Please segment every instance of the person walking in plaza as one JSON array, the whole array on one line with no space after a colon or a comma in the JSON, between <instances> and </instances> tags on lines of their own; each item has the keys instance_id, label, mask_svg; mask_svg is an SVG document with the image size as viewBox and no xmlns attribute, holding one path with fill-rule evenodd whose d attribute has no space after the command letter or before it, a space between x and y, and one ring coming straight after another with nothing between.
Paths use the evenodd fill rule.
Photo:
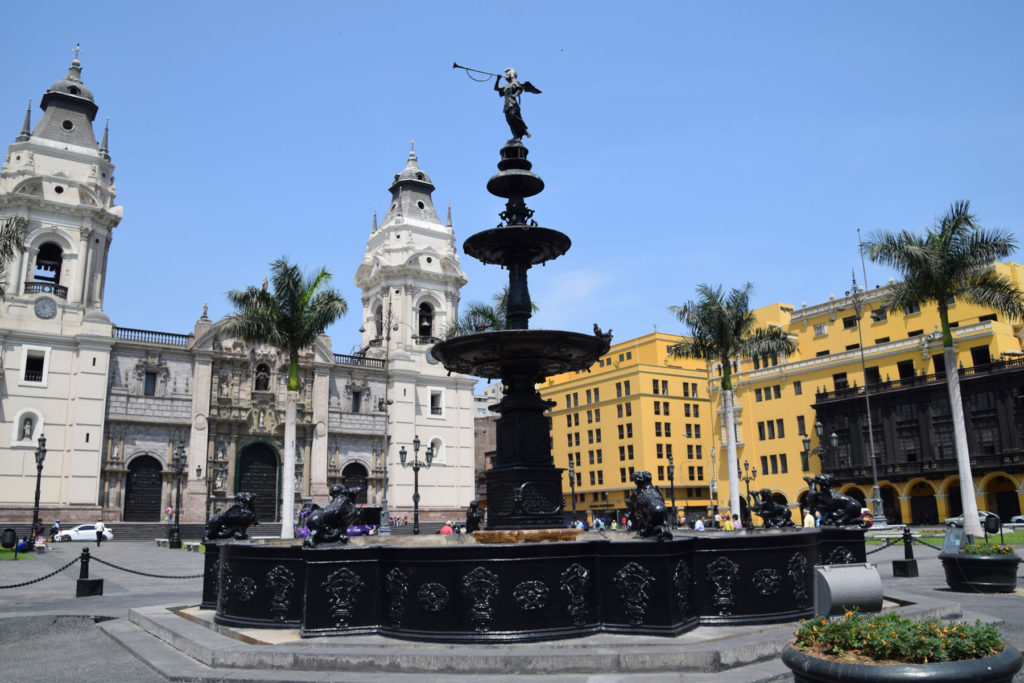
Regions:
<instances>
[{"instance_id":1,"label":"person walking in plaza","mask_svg":"<svg viewBox=\"0 0 1024 683\"><path fill-rule=\"evenodd\" d=\"M729 531L734 530L734 526L731 518L727 515L724 519L722 523L722 530Z\"/></svg>"},{"instance_id":2,"label":"person walking in plaza","mask_svg":"<svg viewBox=\"0 0 1024 683\"><path fill-rule=\"evenodd\" d=\"M808 509L804 508L803 511L803 527L808 528L813 528L816 526L814 517Z\"/></svg>"},{"instance_id":3,"label":"person walking in plaza","mask_svg":"<svg viewBox=\"0 0 1024 683\"><path fill-rule=\"evenodd\" d=\"M104 539L105 527L101 520L96 523L95 527L96 531L96 535L97 547L100 547L101 543Z\"/></svg>"},{"instance_id":4,"label":"person walking in plaza","mask_svg":"<svg viewBox=\"0 0 1024 683\"><path fill-rule=\"evenodd\" d=\"M739 516L733 513L732 518L732 525L734 530L742 530L743 526L742 522Z\"/></svg>"},{"instance_id":5,"label":"person walking in plaza","mask_svg":"<svg viewBox=\"0 0 1024 683\"><path fill-rule=\"evenodd\" d=\"M705 527L704 523L703 516L699 516L695 522L694 527L694 531L704 531Z\"/></svg>"}]
</instances>

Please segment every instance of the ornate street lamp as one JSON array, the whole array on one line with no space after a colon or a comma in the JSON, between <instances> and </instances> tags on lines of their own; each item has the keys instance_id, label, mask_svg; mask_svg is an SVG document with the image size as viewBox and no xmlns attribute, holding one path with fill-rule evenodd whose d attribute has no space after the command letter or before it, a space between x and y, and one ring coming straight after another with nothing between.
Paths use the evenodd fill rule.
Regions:
<instances>
[{"instance_id":1,"label":"ornate street lamp","mask_svg":"<svg viewBox=\"0 0 1024 683\"><path fill-rule=\"evenodd\" d=\"M668 473L670 481L672 500L672 518L670 526L676 529L678 516L676 506L676 500L674 484L674 472L675 472L673 456L670 454L667 456L668 460Z\"/></svg>"},{"instance_id":2,"label":"ornate street lamp","mask_svg":"<svg viewBox=\"0 0 1024 683\"><path fill-rule=\"evenodd\" d=\"M39 521L40 492L41 482L41 475L46 454L46 440L44 435L40 435L38 442L38 446L35 452L35 457L37 468L37 478L35 490L35 500L32 527L34 535Z\"/></svg>"},{"instance_id":3,"label":"ornate street lamp","mask_svg":"<svg viewBox=\"0 0 1024 683\"><path fill-rule=\"evenodd\" d=\"M404 446L400 448L399 454L402 467L407 468L412 467L414 474L414 492L413 496L414 512L414 517L413 534L417 536L420 532L419 519L419 512L418 508L420 499L420 495L418 489L418 473L421 468L425 468L429 469L434 455L432 446L428 446L425 453L425 461L418 460L418 452L421 444L418 435L414 437L413 446L413 460L407 463L407 452Z\"/></svg>"},{"instance_id":4,"label":"ornate street lamp","mask_svg":"<svg viewBox=\"0 0 1024 683\"><path fill-rule=\"evenodd\" d=\"M745 526L750 527L752 524L752 519L750 515L750 482L756 480L757 475L757 471L756 467L752 468L749 466L749 462L745 460L743 464L744 466L744 475L739 478L745 482L746 490L747 511L744 522Z\"/></svg>"},{"instance_id":5,"label":"ornate street lamp","mask_svg":"<svg viewBox=\"0 0 1024 683\"><path fill-rule=\"evenodd\" d=\"M805 454L809 457L813 455L817 455L821 459L821 463L824 469L824 463L823 456L827 453L822 445L811 450L811 441L809 436L805 435L802 440ZM822 444L822 438L824 434L824 429L821 421L816 421L814 427L817 436L820 444ZM829 443L831 450L835 450L838 446L838 435L833 431L829 437Z\"/></svg>"},{"instance_id":6,"label":"ornate street lamp","mask_svg":"<svg viewBox=\"0 0 1024 683\"><path fill-rule=\"evenodd\" d=\"M867 421L869 448L869 455L872 471L872 483L871 500L874 525L879 526L887 526L883 505L881 499L877 473L877 456L874 443L871 408L869 390L870 383L867 376L865 354L861 328L861 318L864 310L863 289L858 287L854 274L852 280L852 293L849 293L856 313L860 356L864 385L863 389ZM863 255L862 251L862 269L863 267Z\"/></svg>"},{"instance_id":7,"label":"ornate street lamp","mask_svg":"<svg viewBox=\"0 0 1024 683\"><path fill-rule=\"evenodd\" d=\"M576 520L575 474L573 456L570 452L569 457L568 475L569 473L571 492L571 501L574 524Z\"/></svg>"},{"instance_id":8,"label":"ornate street lamp","mask_svg":"<svg viewBox=\"0 0 1024 683\"><path fill-rule=\"evenodd\" d=\"M186 460L183 443L179 442L178 446L175 448L172 465L176 476L176 502L174 516L174 523L169 532L168 539L168 548L181 549L180 524L181 480L186 468Z\"/></svg>"}]
</instances>

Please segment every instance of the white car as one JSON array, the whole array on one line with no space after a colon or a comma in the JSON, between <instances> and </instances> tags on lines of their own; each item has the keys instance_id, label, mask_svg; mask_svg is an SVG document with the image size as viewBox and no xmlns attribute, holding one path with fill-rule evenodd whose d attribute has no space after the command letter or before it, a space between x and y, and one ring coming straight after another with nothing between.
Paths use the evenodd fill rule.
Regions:
<instances>
[{"instance_id":1,"label":"white car","mask_svg":"<svg viewBox=\"0 0 1024 683\"><path fill-rule=\"evenodd\" d=\"M74 527L65 529L61 529L57 537L59 541L63 542L78 541L96 541L96 531L95 524L85 524ZM105 526L104 531L104 540L111 541L113 538L113 534L110 528Z\"/></svg>"},{"instance_id":2,"label":"white car","mask_svg":"<svg viewBox=\"0 0 1024 683\"><path fill-rule=\"evenodd\" d=\"M1024 523L1024 515L1016 515L1011 518L1011 523Z\"/></svg>"}]
</instances>

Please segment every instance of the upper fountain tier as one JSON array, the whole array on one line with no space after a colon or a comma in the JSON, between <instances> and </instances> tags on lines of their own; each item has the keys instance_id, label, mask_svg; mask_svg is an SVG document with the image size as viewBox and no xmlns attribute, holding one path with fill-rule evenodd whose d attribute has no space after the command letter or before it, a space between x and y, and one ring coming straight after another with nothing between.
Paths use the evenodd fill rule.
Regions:
<instances>
[{"instance_id":1,"label":"upper fountain tier","mask_svg":"<svg viewBox=\"0 0 1024 683\"><path fill-rule=\"evenodd\" d=\"M498 164L499 172L490 178L486 186L490 193L507 200L505 210L499 215L503 222L495 228L472 235L464 243L464 252L485 264L508 266L518 264L528 267L552 260L567 252L571 246L571 240L564 234L558 231L538 226L532 218L534 212L526 206L524 199L540 193L544 188L543 179L531 172L532 164L527 158L528 150L519 139L510 139L501 150L501 159Z\"/></svg>"}]
</instances>

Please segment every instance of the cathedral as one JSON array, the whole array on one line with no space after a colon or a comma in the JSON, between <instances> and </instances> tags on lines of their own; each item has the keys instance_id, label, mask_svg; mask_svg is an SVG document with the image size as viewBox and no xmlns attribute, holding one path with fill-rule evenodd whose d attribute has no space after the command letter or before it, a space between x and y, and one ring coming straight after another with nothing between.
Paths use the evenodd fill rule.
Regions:
<instances>
[{"instance_id":1,"label":"cathedral","mask_svg":"<svg viewBox=\"0 0 1024 683\"><path fill-rule=\"evenodd\" d=\"M342 481L362 487L360 503L389 505L391 515L412 515L413 473L400 465L399 450L417 440L433 454L432 466L419 475L420 509L425 518L443 519L462 512L474 497L473 378L449 375L428 353L432 345L457 317L460 289L468 281L459 264L450 212L442 223L432 202L433 185L412 151L390 186L391 202L379 225L376 215L354 281L361 290L361 340L357 354L336 354L327 335L301 354L295 491L281 491L288 357L273 347L251 345L221 333L222 322L207 318L206 306L191 331L163 332L121 327L102 310L110 245L124 212L118 204L106 128L98 144L93 126L98 109L76 57L65 76L46 89L39 104L43 114L33 129L31 107L0 168L0 221L14 219L25 226L23 249L7 266L0 329L0 517L16 522L32 518L41 437L45 437L39 515L48 521L158 521L175 500L175 486L181 481L181 521L200 522L232 502L235 491L255 492L260 521L279 521L282 497L293 496L298 510L303 502L325 503L330 485ZM327 264L337 273L345 264Z\"/></svg>"}]
</instances>

